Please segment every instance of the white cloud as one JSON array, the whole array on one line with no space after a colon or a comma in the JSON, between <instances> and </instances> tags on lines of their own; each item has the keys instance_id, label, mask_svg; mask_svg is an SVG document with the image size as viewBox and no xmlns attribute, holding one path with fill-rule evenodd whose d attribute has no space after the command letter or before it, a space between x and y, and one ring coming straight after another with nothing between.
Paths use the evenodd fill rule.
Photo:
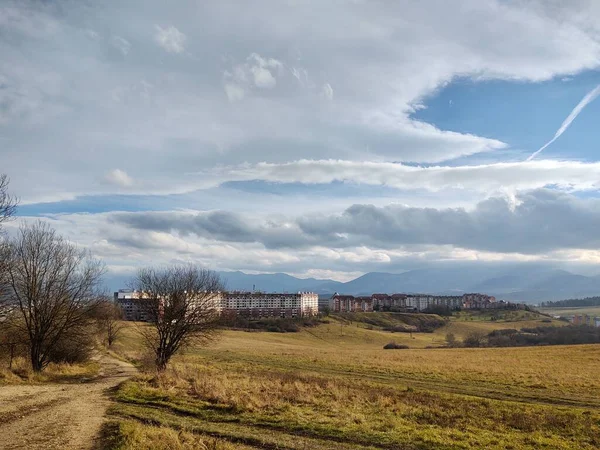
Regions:
<instances>
[{"instance_id":1,"label":"white cloud","mask_svg":"<svg viewBox=\"0 0 600 450\"><path fill-rule=\"evenodd\" d=\"M156 42L165 50L172 53L182 53L185 49L186 36L175 27L172 25L166 28L155 25L156 32L155 37Z\"/></svg>"},{"instance_id":2,"label":"white cloud","mask_svg":"<svg viewBox=\"0 0 600 450\"><path fill-rule=\"evenodd\" d=\"M44 39L52 36L59 32L61 28L59 22L52 14L52 10L48 8L36 8L24 2L20 2L7 0L0 9L0 28L6 31L13 30L27 37L37 39Z\"/></svg>"},{"instance_id":3,"label":"white cloud","mask_svg":"<svg viewBox=\"0 0 600 450\"><path fill-rule=\"evenodd\" d=\"M113 36L111 40L112 45L115 47L125 56L130 52L131 46L130 42L123 38L119 36Z\"/></svg>"},{"instance_id":4,"label":"white cloud","mask_svg":"<svg viewBox=\"0 0 600 450\"><path fill-rule=\"evenodd\" d=\"M245 95L245 91L242 87L237 84L233 83L225 83L224 88L226 95L230 102L235 102L243 99Z\"/></svg>"},{"instance_id":5,"label":"white cloud","mask_svg":"<svg viewBox=\"0 0 600 450\"><path fill-rule=\"evenodd\" d=\"M295 67L291 67L290 71L294 77L298 82L301 86L309 86L310 84L308 73L306 69Z\"/></svg>"},{"instance_id":6,"label":"white cloud","mask_svg":"<svg viewBox=\"0 0 600 450\"><path fill-rule=\"evenodd\" d=\"M256 53L251 53L246 59L244 63L234 65L231 70L226 70L223 75L225 92L230 101L236 101L243 98L245 91L255 88L260 89L271 89L275 87L277 83L277 77L283 74L284 66L280 61L273 58L265 58Z\"/></svg>"},{"instance_id":7,"label":"white cloud","mask_svg":"<svg viewBox=\"0 0 600 450\"><path fill-rule=\"evenodd\" d=\"M201 176L209 184L217 184L227 181L261 180L282 183L326 184L338 181L371 185L383 185L401 189L440 191L448 189L462 189L482 192L509 191L538 188L551 185L570 190L579 190L600 189L600 162L592 163L573 161L540 160L534 161L461 166L432 166L426 167L410 166L397 163L344 161L340 160L302 160L281 164L263 163L220 169L212 174L206 173Z\"/></svg>"},{"instance_id":8,"label":"white cloud","mask_svg":"<svg viewBox=\"0 0 600 450\"><path fill-rule=\"evenodd\" d=\"M255 66L250 69L252 73L254 80L254 84L259 88L273 88L276 84L276 80L269 70L263 67Z\"/></svg>"},{"instance_id":9,"label":"white cloud","mask_svg":"<svg viewBox=\"0 0 600 450\"><path fill-rule=\"evenodd\" d=\"M333 89L329 83L325 83L322 87L321 93L323 97L330 101L334 99L333 98L334 93Z\"/></svg>"},{"instance_id":10,"label":"white cloud","mask_svg":"<svg viewBox=\"0 0 600 450\"><path fill-rule=\"evenodd\" d=\"M105 175L105 180L111 184L120 187L130 187L134 185L134 180L124 171L120 169L113 169Z\"/></svg>"}]
</instances>

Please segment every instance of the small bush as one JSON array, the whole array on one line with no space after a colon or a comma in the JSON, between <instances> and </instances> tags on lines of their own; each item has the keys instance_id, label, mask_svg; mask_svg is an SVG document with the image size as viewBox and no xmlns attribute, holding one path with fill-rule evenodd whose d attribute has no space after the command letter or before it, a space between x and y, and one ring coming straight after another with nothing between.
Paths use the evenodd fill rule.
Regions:
<instances>
[{"instance_id":1,"label":"small bush","mask_svg":"<svg viewBox=\"0 0 600 450\"><path fill-rule=\"evenodd\" d=\"M446 342L449 347L454 347L457 345L457 341L456 336L452 333L447 333L445 338Z\"/></svg>"},{"instance_id":2,"label":"small bush","mask_svg":"<svg viewBox=\"0 0 600 450\"><path fill-rule=\"evenodd\" d=\"M383 346L384 349L409 349L408 345L398 344L394 342L391 342Z\"/></svg>"},{"instance_id":3,"label":"small bush","mask_svg":"<svg viewBox=\"0 0 600 450\"><path fill-rule=\"evenodd\" d=\"M82 328L67 331L52 348L49 353L49 361L55 363L66 363L70 364L83 363L89 361L92 355L94 346L94 335L91 329L83 329Z\"/></svg>"}]
</instances>

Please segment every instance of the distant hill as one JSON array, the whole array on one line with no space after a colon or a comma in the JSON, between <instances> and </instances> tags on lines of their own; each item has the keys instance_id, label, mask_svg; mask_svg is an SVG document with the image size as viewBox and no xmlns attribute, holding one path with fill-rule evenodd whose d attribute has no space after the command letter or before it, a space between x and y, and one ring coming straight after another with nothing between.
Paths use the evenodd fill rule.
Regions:
<instances>
[{"instance_id":1,"label":"distant hill","mask_svg":"<svg viewBox=\"0 0 600 450\"><path fill-rule=\"evenodd\" d=\"M458 295L467 292L479 292L495 295L498 299L534 303L572 298L592 297L600 295L600 277L574 274L564 270L532 266L509 267L502 269L486 266L472 266L468 268L462 267L443 267L412 270L400 273L370 272L345 283L327 279L299 278L283 273L261 274L247 274L239 271L231 272L219 272L229 290L259 290L267 292L287 292L310 291L326 296L336 292L355 295L369 295L376 292L389 293L395 292ZM107 285L114 290L124 287L127 277L115 275L107 277Z\"/></svg>"},{"instance_id":2,"label":"distant hill","mask_svg":"<svg viewBox=\"0 0 600 450\"><path fill-rule=\"evenodd\" d=\"M398 274L371 272L344 284L341 288L344 292L359 294L369 294L375 292L440 293L464 293L473 282L474 277L481 278L492 274L489 269L484 268L467 271L462 268L431 268L412 270Z\"/></svg>"},{"instance_id":3,"label":"distant hill","mask_svg":"<svg viewBox=\"0 0 600 450\"><path fill-rule=\"evenodd\" d=\"M304 279L294 277L284 273L262 274L247 274L239 271L233 272L219 272L228 290L252 291L253 289L268 292L287 292L310 291L316 291L316 287L323 285L327 285L326 289L320 289L324 293L331 291L334 292L337 287L343 284L332 280L310 278Z\"/></svg>"}]
</instances>

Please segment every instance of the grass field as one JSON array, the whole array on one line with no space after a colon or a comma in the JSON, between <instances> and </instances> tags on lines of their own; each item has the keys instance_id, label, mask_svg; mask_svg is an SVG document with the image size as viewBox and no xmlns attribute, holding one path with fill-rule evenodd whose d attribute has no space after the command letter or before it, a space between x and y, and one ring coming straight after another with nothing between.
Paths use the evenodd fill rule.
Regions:
<instances>
[{"instance_id":1,"label":"grass field","mask_svg":"<svg viewBox=\"0 0 600 450\"><path fill-rule=\"evenodd\" d=\"M424 347L442 344L447 332L464 337L472 331L539 326L541 317L534 315L521 315L514 320L459 317L432 333L393 333L370 328L364 322L331 319L329 324L289 334L258 332L224 331L219 340L207 347L192 349L175 360L167 373L159 377L148 374L124 384L116 394L117 403L112 409L113 421L107 429L108 448L133 449L201 448L214 449L345 449L574 448L591 449L600 447L600 345L515 348L449 349L428 349ZM133 327L128 327L126 336L116 348L119 353L139 358L140 343ZM411 346L409 350L383 350L382 346L391 340ZM545 325L563 325L556 321Z\"/></svg>"},{"instance_id":2,"label":"grass field","mask_svg":"<svg viewBox=\"0 0 600 450\"><path fill-rule=\"evenodd\" d=\"M547 314L552 315L568 316L573 315L586 314L592 316L596 316L600 317L600 305L595 307L582 307L560 308L539 308L539 311Z\"/></svg>"}]
</instances>

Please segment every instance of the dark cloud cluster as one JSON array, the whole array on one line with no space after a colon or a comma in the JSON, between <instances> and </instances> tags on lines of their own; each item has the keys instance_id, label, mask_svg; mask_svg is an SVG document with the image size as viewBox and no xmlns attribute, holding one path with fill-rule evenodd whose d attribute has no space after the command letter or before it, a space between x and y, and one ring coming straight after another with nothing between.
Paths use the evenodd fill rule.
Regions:
<instances>
[{"instance_id":1,"label":"dark cloud cluster","mask_svg":"<svg viewBox=\"0 0 600 450\"><path fill-rule=\"evenodd\" d=\"M261 218L225 211L216 211L196 214L161 212L116 213L111 216L111 220L135 229L141 230L165 232L176 232L183 236L192 234L204 238L219 241L241 243L260 243L269 249L290 248L301 248L321 244L322 240L320 236L312 236L308 233L304 233L296 222L265 220Z\"/></svg>"},{"instance_id":2,"label":"dark cloud cluster","mask_svg":"<svg viewBox=\"0 0 600 450\"><path fill-rule=\"evenodd\" d=\"M267 220L247 215L219 211L194 214L157 212L115 213L111 220L131 228L176 233L183 235L191 234L218 241L245 243L259 243L270 249L301 248L316 246L343 248L362 246L386 249L402 247L447 245L467 249L504 253L538 254L563 249L595 249L600 247L600 199L580 199L573 195L545 189L520 194L512 199L508 197L492 197L479 203L471 210L460 208L435 209L392 205L384 207L369 205L352 205L341 214L323 215L307 215L288 220L278 219Z\"/></svg>"}]
</instances>

